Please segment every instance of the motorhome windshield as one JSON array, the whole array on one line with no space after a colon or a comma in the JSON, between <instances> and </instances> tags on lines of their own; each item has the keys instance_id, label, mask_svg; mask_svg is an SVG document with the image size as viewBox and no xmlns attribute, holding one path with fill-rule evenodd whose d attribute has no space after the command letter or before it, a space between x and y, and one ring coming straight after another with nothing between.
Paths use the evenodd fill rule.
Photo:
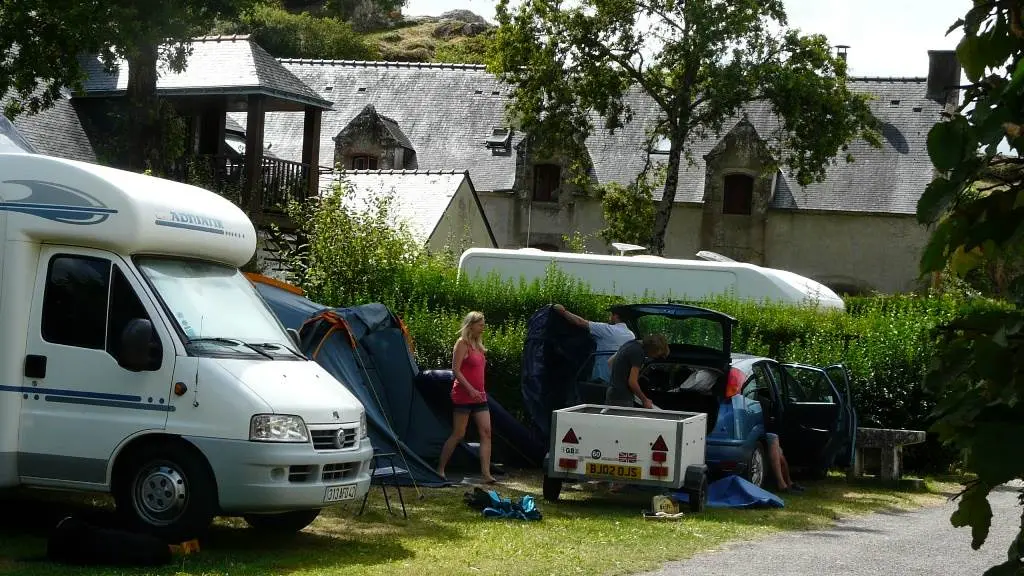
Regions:
<instances>
[{"instance_id":1,"label":"motorhome windshield","mask_svg":"<svg viewBox=\"0 0 1024 576\"><path fill-rule=\"evenodd\" d=\"M161 258L139 258L137 265L156 290L185 335L194 353L202 355L240 355L261 358L297 357L293 343L281 325L266 306L250 283L239 270L219 264L199 261Z\"/></svg>"}]
</instances>

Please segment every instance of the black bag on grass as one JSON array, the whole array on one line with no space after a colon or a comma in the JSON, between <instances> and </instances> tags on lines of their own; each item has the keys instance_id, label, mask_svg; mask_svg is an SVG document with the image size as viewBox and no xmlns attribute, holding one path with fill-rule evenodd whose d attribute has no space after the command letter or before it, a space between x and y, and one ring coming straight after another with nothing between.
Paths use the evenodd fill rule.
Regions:
<instances>
[{"instance_id":1,"label":"black bag on grass","mask_svg":"<svg viewBox=\"0 0 1024 576\"><path fill-rule=\"evenodd\" d=\"M169 564L172 558L171 551L168 545L156 537L94 526L74 517L66 517L50 533L47 545L47 559L53 562L79 566L156 566Z\"/></svg>"}]
</instances>

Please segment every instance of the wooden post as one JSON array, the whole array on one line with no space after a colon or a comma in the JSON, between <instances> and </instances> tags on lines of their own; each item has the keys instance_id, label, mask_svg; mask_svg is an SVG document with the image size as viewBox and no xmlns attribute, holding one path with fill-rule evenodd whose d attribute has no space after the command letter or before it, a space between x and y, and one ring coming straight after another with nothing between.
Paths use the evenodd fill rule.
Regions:
<instances>
[{"instance_id":1,"label":"wooden post","mask_svg":"<svg viewBox=\"0 0 1024 576\"><path fill-rule=\"evenodd\" d=\"M262 214L263 162L265 106L265 97L261 95L248 95L247 110L245 169L245 176L243 188L243 194L246 200L245 205L250 217L257 226Z\"/></svg>"},{"instance_id":2,"label":"wooden post","mask_svg":"<svg viewBox=\"0 0 1024 576\"><path fill-rule=\"evenodd\" d=\"M301 162L305 165L306 179L306 188L305 193L306 197L314 197L318 194L319 178L319 162L322 109L311 106L306 106L304 116L304 125L302 155Z\"/></svg>"}]
</instances>

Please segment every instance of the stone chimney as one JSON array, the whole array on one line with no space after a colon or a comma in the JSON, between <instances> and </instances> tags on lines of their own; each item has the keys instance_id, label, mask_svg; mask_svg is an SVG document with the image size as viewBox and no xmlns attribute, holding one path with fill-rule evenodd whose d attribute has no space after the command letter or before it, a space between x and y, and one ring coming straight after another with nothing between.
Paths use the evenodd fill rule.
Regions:
<instances>
[{"instance_id":1,"label":"stone chimney","mask_svg":"<svg viewBox=\"0 0 1024 576\"><path fill-rule=\"evenodd\" d=\"M837 45L835 47L837 51L837 57L841 59L845 62L847 59L848 49L851 47L847 45Z\"/></svg>"},{"instance_id":2,"label":"stone chimney","mask_svg":"<svg viewBox=\"0 0 1024 576\"><path fill-rule=\"evenodd\" d=\"M927 88L926 97L943 103L956 105L959 99L959 90L954 87L960 86L961 73L962 69L954 50L929 50L929 70L927 78Z\"/></svg>"}]
</instances>

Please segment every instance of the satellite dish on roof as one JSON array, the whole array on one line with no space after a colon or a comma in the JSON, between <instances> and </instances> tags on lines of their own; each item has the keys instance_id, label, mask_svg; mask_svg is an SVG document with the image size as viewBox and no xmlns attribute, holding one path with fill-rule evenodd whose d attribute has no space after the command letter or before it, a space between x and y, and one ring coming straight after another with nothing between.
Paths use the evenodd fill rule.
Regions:
<instances>
[{"instance_id":1,"label":"satellite dish on roof","mask_svg":"<svg viewBox=\"0 0 1024 576\"><path fill-rule=\"evenodd\" d=\"M623 256L627 254L627 252L642 251L646 250L646 248L638 245L625 243L613 242L612 247L619 251L619 255Z\"/></svg>"},{"instance_id":2,"label":"satellite dish on roof","mask_svg":"<svg viewBox=\"0 0 1024 576\"><path fill-rule=\"evenodd\" d=\"M720 254L711 251L704 250L697 252L696 256L703 260L721 262L736 262L736 260L730 258Z\"/></svg>"}]
</instances>

